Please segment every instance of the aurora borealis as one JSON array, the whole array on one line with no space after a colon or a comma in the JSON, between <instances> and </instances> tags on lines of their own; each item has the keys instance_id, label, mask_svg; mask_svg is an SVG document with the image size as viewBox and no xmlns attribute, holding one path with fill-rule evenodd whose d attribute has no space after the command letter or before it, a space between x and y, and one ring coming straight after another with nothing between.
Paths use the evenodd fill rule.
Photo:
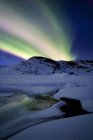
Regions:
<instances>
[{"instance_id":1,"label":"aurora borealis","mask_svg":"<svg viewBox=\"0 0 93 140\"><path fill-rule=\"evenodd\" d=\"M0 49L4 54L4 52L14 56L18 58L27 59L33 56L42 56L51 58L55 60L74 60L82 58L89 58L89 60L92 56L93 46L92 48L93 42L91 38L93 37L91 28L92 28L92 13L91 9L93 9L91 1L76 0L76 2L73 1L75 0L66 0L64 1L58 0L54 2L53 0L4 0L0 0Z\"/></svg>"},{"instance_id":2,"label":"aurora borealis","mask_svg":"<svg viewBox=\"0 0 93 140\"><path fill-rule=\"evenodd\" d=\"M9 1L5 1L5 0L0 2L0 28L1 26L0 35L0 49L4 51L8 52L22 58L27 59L30 57L35 56L42 56L49 57L56 60L61 60L59 59L66 60L70 60L75 59L75 57L71 52L71 46L73 38L72 38L71 33L69 37L65 31L65 27L61 24L61 26L58 21L54 15L53 15L52 11L48 8L44 2L44 1L33 0L33 1L26 0L27 6L29 7L25 7L25 2L20 1L21 4L23 4L23 8L22 10L20 6L19 8L18 6L18 10L14 3L11 4L11 0ZM18 2L15 3L18 5ZM30 13L29 10L28 10L30 7ZM62 23L65 24L65 21ZM30 15L30 17L26 17L29 16ZM25 10L23 9L26 8ZM29 15L28 13L29 11Z\"/></svg>"}]
</instances>

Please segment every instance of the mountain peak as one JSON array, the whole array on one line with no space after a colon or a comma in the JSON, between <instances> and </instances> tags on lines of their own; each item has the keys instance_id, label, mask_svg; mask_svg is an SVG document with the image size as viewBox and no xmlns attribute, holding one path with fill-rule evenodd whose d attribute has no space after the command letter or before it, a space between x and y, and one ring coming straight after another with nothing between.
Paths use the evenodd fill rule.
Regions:
<instances>
[{"instance_id":1,"label":"mountain peak","mask_svg":"<svg viewBox=\"0 0 93 140\"><path fill-rule=\"evenodd\" d=\"M52 60L52 59L40 56L36 56L32 57L27 60L28 62L33 61L40 61L49 63L53 63L54 64L58 62L54 60Z\"/></svg>"},{"instance_id":2,"label":"mountain peak","mask_svg":"<svg viewBox=\"0 0 93 140\"><path fill-rule=\"evenodd\" d=\"M52 59L39 56L34 56L36 57L32 57L25 61L24 61L17 65L12 68L15 70L23 72L21 73L26 73L31 74L29 73L34 74L51 74L55 73L59 72L57 73L61 72L60 69L60 64L56 61L52 60Z\"/></svg>"}]
</instances>

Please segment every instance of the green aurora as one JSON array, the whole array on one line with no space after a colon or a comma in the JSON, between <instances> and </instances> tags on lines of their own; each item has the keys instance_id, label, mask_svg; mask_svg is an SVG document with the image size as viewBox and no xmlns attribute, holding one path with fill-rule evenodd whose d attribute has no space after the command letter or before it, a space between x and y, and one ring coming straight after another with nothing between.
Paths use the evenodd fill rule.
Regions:
<instances>
[{"instance_id":1,"label":"green aurora","mask_svg":"<svg viewBox=\"0 0 93 140\"><path fill-rule=\"evenodd\" d=\"M65 21L62 22L62 25L60 25L58 19L53 15L52 10L49 9L49 8L44 1L41 1L35 0L27 4L35 8L30 9L30 12L24 4L23 6L24 8L23 9L19 7L15 6L15 2L11 4L11 0L9 0L9 3L6 2L8 1L3 1L1 0L0 5L0 28L1 26L0 35L0 49L25 59L27 59L33 56L43 56L51 58L55 60L72 60L76 59L76 56L71 53L71 48L73 40L72 34L67 32L65 29L64 24L65 26ZM16 5L18 5L18 1L16 1ZM29 2L28 0L26 1ZM24 9L25 7L25 11ZM28 18L27 16L28 14ZM29 16L30 14L30 18Z\"/></svg>"}]
</instances>

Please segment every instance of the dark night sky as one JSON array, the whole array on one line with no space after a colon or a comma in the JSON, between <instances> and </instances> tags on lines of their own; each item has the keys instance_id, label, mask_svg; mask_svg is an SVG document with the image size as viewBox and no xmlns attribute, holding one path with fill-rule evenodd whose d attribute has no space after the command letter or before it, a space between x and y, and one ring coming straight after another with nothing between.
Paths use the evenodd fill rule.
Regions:
<instances>
[{"instance_id":1,"label":"dark night sky","mask_svg":"<svg viewBox=\"0 0 93 140\"><path fill-rule=\"evenodd\" d=\"M70 60L70 59L73 55L77 56L77 59L93 59L93 4L92 0L46 0L42 0L46 7L46 4L49 10L50 8L52 12L60 23L61 28L66 28L66 32L73 37L71 44L70 51L66 51L67 49L68 44L61 50L64 54L63 59ZM29 42L33 44L33 40L30 42L27 40L29 37L25 40L27 42L25 43L23 42L24 38L20 38L22 39L20 42L19 37L23 37L25 36L20 35L13 31L13 29L11 32L12 25L11 27L6 24L4 28L3 26L3 30L1 25L1 27L0 34L0 47L3 51L0 51L0 64L12 64L19 61L22 58L27 59L30 55L30 51L26 49L26 52L21 46L19 50L18 46L16 49L15 43L16 44L21 42L21 45L24 44L24 48L27 48L27 45L29 45ZM35 23L36 23L36 27L40 27L40 29L42 29L46 30L46 33L50 35L52 42L58 37L58 39L61 43L61 38L57 31L54 31L52 26L50 26L50 21L53 21L51 15L50 17L47 11L47 14L44 14L49 16L49 23L48 21L46 17L48 17L43 15L43 10L39 11L41 16L37 15L39 8L38 4L34 6L35 5L30 5L30 0L11 0L7 1L5 0L1 0L1 4L5 5L9 5L11 10L11 7L15 9L19 13L25 17L25 22L26 20L30 23L32 23L32 18ZM38 48L40 47L36 42L37 47L35 49L35 53L33 49L35 47L31 47L31 56L34 56L36 51L36 55L38 55L46 56L50 57L46 51L44 53L44 49ZM57 57L61 54L60 53L56 53L52 58L58 59L61 57ZM57 44L57 50L59 51L60 49ZM19 31L23 33L23 29L19 29L21 30ZM2 45L2 42L7 43L4 45ZM12 40L10 37L12 31ZM63 40L65 38L65 42L67 40L65 37L64 36ZM41 39L43 37L43 33L42 32ZM12 47L11 47L7 45L11 45L12 43ZM9 35L5 34L6 31ZM3 13L1 16L4 17ZM5 28L7 25L7 30ZM15 33L15 37L14 38L14 33ZM25 55L24 51L25 52L27 53ZM20 24L22 21L18 25L22 25ZM55 25L54 23L54 27L56 27ZM38 35L37 33L37 37L38 39ZM71 37L69 40L71 41ZM41 8L44 9L45 7ZM15 18L14 15L13 18ZM8 43L12 42L11 43L11 44ZM44 11L45 12L48 10ZM8 27L9 27L9 31L8 28Z\"/></svg>"},{"instance_id":2,"label":"dark night sky","mask_svg":"<svg viewBox=\"0 0 93 140\"><path fill-rule=\"evenodd\" d=\"M68 2L68 7L69 15L73 23L74 28L75 26L76 35L75 40L73 44L73 48L72 46L74 52L77 52L78 56L79 56L78 59L93 59L93 3L91 1L87 0L85 2L81 0L80 2L80 0L76 1L70 0L73 2Z\"/></svg>"},{"instance_id":3,"label":"dark night sky","mask_svg":"<svg viewBox=\"0 0 93 140\"><path fill-rule=\"evenodd\" d=\"M68 17L74 28L75 32L75 36L74 41L72 47L72 51L77 54L78 58L76 59L93 59L93 4L92 0L65 0L64 3L64 9L65 13ZM54 4L53 3L53 1L53 0L51 2L51 5L54 5L55 9L56 9L57 6L57 10L58 14L61 18L61 11L63 3L62 0L59 0L56 2Z\"/></svg>"}]
</instances>

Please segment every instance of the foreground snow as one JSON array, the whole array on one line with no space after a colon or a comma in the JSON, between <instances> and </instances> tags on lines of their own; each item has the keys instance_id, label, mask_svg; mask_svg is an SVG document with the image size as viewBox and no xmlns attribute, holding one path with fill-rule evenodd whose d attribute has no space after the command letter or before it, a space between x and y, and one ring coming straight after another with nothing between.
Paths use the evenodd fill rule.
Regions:
<instances>
[{"instance_id":1,"label":"foreground snow","mask_svg":"<svg viewBox=\"0 0 93 140\"><path fill-rule=\"evenodd\" d=\"M63 119L58 120L49 122L48 123L44 123L25 130L18 134L10 138L9 140L21 140L19 139L26 140L31 140L29 139L36 140L51 140L49 139L54 140L92 140L93 138L93 115L82 115L80 116L79 116Z\"/></svg>"},{"instance_id":2,"label":"foreground snow","mask_svg":"<svg viewBox=\"0 0 93 140\"><path fill-rule=\"evenodd\" d=\"M64 73L62 74L58 74L48 75L44 76L40 75L17 74L17 73L9 75L1 72L0 77L1 78L0 85L0 96L2 97L6 96L10 96L14 94L18 94L20 93L24 95L25 94L29 97L35 97L42 94L47 94L54 97L54 98L58 100L58 103L56 103L50 107L39 111L34 113L30 113L24 114L18 118L14 119L16 120L11 120L5 124L0 127L0 138L3 139L10 137L12 138L8 139L11 140L21 140L19 139L26 140L24 139L31 140L29 139L36 140L59 140L63 139L64 140L92 140L93 138L93 116L92 114L86 115L76 116L68 118L63 118L62 117L63 114L64 116L64 112L60 111L59 107L65 104L63 101L59 101L61 97L65 97L73 99L77 99L80 101L82 106L86 111L93 112L93 75L69 75ZM56 118L60 117L61 116L62 119L59 120L55 120ZM49 122L51 121L49 120L54 120L56 121L53 121ZM16 135L12 137L11 136L13 135ZM38 124L40 123L44 123L42 124Z\"/></svg>"}]
</instances>

